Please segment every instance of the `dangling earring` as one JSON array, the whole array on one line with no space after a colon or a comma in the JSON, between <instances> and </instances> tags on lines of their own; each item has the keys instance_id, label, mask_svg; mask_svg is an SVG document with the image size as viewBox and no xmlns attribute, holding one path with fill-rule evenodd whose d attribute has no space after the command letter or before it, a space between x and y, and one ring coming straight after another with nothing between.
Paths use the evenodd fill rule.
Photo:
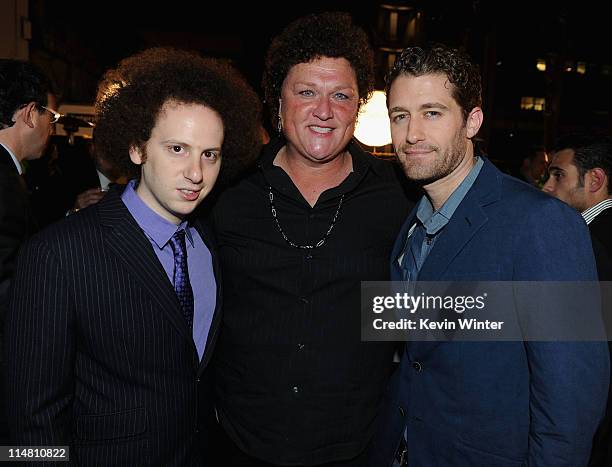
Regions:
<instances>
[{"instance_id":1,"label":"dangling earring","mask_svg":"<svg viewBox=\"0 0 612 467\"><path fill-rule=\"evenodd\" d=\"M279 99L278 118L277 127L278 135L281 136L282 136L282 126L281 111L281 107L282 101L283 100Z\"/></svg>"}]
</instances>

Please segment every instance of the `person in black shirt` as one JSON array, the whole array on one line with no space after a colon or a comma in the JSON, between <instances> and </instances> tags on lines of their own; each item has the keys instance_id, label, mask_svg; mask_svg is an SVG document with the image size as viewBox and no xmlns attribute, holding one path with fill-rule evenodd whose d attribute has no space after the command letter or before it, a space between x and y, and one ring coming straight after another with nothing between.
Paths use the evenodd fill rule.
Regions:
<instances>
[{"instance_id":1,"label":"person in black shirt","mask_svg":"<svg viewBox=\"0 0 612 467\"><path fill-rule=\"evenodd\" d=\"M358 111L373 89L373 54L364 31L353 25L349 14L325 13L301 18L287 27L272 43L267 55L263 85L274 123L280 133L265 148L255 171L222 194L213 212L224 278L224 320L216 356L218 413L225 435L220 455L224 465L340 465L348 467L365 465L365 450L372 435L374 419L393 364L394 343L362 343L360 333L360 281L388 281L390 249L401 224L411 207L396 177L393 164L365 153L352 138Z\"/></svg>"}]
</instances>

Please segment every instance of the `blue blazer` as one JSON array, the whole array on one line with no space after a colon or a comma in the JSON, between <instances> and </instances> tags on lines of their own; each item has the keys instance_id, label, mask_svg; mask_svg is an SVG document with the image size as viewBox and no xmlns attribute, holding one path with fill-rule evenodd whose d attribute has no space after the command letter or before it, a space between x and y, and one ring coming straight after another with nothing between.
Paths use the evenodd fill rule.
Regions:
<instances>
[{"instance_id":1,"label":"blue blazer","mask_svg":"<svg viewBox=\"0 0 612 467\"><path fill-rule=\"evenodd\" d=\"M399 365L390 382L378 420L379 428L372 445L369 464L373 467L391 466L395 451L407 426L409 467L483 466L581 466L587 463L595 430L604 413L610 372L607 344L602 342L408 342ZM486 159L482 171L439 237L420 271L420 281L588 281L597 279L595 263L587 227L579 214L561 202L501 172ZM416 208L402 227L392 254L391 275L393 280L402 280L397 260L402 251L408 231L415 220Z\"/></svg>"}]
</instances>

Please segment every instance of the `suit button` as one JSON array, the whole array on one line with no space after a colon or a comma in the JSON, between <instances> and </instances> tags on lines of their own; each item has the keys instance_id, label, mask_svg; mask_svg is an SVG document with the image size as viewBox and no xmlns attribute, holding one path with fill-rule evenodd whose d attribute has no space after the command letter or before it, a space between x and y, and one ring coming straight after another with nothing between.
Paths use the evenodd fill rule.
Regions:
<instances>
[{"instance_id":1,"label":"suit button","mask_svg":"<svg viewBox=\"0 0 612 467\"><path fill-rule=\"evenodd\" d=\"M301 343L299 344L298 345L298 350L303 350L305 346L306 345Z\"/></svg>"},{"instance_id":2,"label":"suit button","mask_svg":"<svg viewBox=\"0 0 612 467\"><path fill-rule=\"evenodd\" d=\"M293 386L292 389L293 393L298 394L299 392L299 387L297 386Z\"/></svg>"},{"instance_id":3,"label":"suit button","mask_svg":"<svg viewBox=\"0 0 612 467\"><path fill-rule=\"evenodd\" d=\"M300 301L305 304L308 304L309 302L308 298L303 296L301 298L300 296Z\"/></svg>"},{"instance_id":4,"label":"suit button","mask_svg":"<svg viewBox=\"0 0 612 467\"><path fill-rule=\"evenodd\" d=\"M200 377L197 377L196 380L197 383L200 383L201 379Z\"/></svg>"},{"instance_id":5,"label":"suit button","mask_svg":"<svg viewBox=\"0 0 612 467\"><path fill-rule=\"evenodd\" d=\"M412 364L413 369L418 372L421 372L423 369L423 367L421 363L417 361L414 361Z\"/></svg>"},{"instance_id":6,"label":"suit button","mask_svg":"<svg viewBox=\"0 0 612 467\"><path fill-rule=\"evenodd\" d=\"M402 417L406 416L405 415L405 411L403 407L401 406L399 406L399 412Z\"/></svg>"},{"instance_id":7,"label":"suit button","mask_svg":"<svg viewBox=\"0 0 612 467\"><path fill-rule=\"evenodd\" d=\"M313 257L312 253L308 253L305 258L308 260L311 260Z\"/></svg>"}]
</instances>

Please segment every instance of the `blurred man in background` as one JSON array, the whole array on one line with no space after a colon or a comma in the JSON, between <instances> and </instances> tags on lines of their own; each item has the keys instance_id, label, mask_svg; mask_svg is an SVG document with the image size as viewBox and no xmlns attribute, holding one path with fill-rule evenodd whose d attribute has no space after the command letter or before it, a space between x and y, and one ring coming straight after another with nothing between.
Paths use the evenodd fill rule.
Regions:
<instances>
[{"instance_id":1,"label":"blurred man in background","mask_svg":"<svg viewBox=\"0 0 612 467\"><path fill-rule=\"evenodd\" d=\"M612 208L611 178L612 174L612 140L607 136L574 134L561 137L556 144L548 171L550 176L544 185L543 190L568 204L581 213L589 228L600 281L612 281ZM590 467L601 467L612 465L612 435L609 396L606 416L595 436L590 463ZM608 317L610 313L610 302L604 301L604 320L608 329L612 329Z\"/></svg>"},{"instance_id":2,"label":"blurred man in background","mask_svg":"<svg viewBox=\"0 0 612 467\"><path fill-rule=\"evenodd\" d=\"M0 349L3 345L2 332L8 290L14 270L17 252L21 244L35 228L23 177L22 161L39 158L43 154L59 115L54 109L56 105L51 82L40 69L31 63L1 58L0 63ZM0 352L0 415L0 446L7 437L4 413L4 360Z\"/></svg>"}]
</instances>

